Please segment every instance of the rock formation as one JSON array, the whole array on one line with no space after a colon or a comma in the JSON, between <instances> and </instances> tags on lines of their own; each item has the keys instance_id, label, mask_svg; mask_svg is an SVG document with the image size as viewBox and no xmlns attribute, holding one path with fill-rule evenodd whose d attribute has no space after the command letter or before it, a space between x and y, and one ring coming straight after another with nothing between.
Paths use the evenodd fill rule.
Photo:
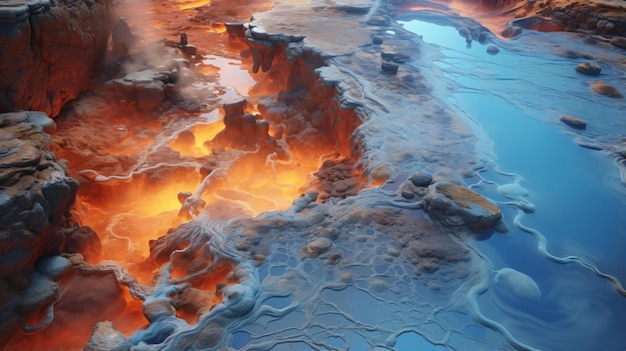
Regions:
<instances>
[{"instance_id":1,"label":"rock formation","mask_svg":"<svg viewBox=\"0 0 626 351\"><path fill-rule=\"evenodd\" d=\"M55 123L42 112L15 112L0 114L0 283L3 298L0 303L1 327L0 341L34 312L40 311L56 299L60 288L54 280L70 264L59 263L65 268L55 269L58 264L49 260L61 252L68 234L60 229L67 222L70 209L74 202L78 186L76 181L68 177L65 167L56 161L54 155L47 150L51 140L50 134L55 130Z\"/></svg>"},{"instance_id":2,"label":"rock formation","mask_svg":"<svg viewBox=\"0 0 626 351\"><path fill-rule=\"evenodd\" d=\"M453 227L465 226L474 231L484 231L494 228L498 223L502 216L500 209L492 203L482 196L467 188L449 183L435 183L428 187L428 190L424 198L424 208L430 217L443 223L448 226Z\"/></svg>"},{"instance_id":3,"label":"rock formation","mask_svg":"<svg viewBox=\"0 0 626 351\"><path fill-rule=\"evenodd\" d=\"M75 1L67 0L37 0L33 1L17 0L0 3L0 74L3 78L0 82L0 112L8 112L18 110L31 110L42 111L53 117L58 115L64 104L89 88L94 69L104 57L113 22L112 0Z\"/></svg>"}]
</instances>

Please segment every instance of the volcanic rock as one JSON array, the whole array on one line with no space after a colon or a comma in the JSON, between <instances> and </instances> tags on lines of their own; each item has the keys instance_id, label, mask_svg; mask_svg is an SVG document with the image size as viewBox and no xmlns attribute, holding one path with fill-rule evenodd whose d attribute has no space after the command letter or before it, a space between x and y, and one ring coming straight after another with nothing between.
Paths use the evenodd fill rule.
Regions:
<instances>
[{"instance_id":1,"label":"volcanic rock","mask_svg":"<svg viewBox=\"0 0 626 351\"><path fill-rule=\"evenodd\" d=\"M63 105L89 88L92 73L105 55L108 40L113 24L112 0L93 1L87 0L60 0L56 1L44 0L28 2L24 0L0 5L0 74L0 112L20 110L33 110L42 111L51 116L58 115Z\"/></svg>"},{"instance_id":2,"label":"volcanic rock","mask_svg":"<svg viewBox=\"0 0 626 351\"><path fill-rule=\"evenodd\" d=\"M46 305L54 301L58 290L58 284L48 278L54 279L64 270L61 258L59 262L53 258L43 260L37 265L39 273L33 273L36 263L44 256L56 256L63 248L65 235L60 229L69 216L69 211L75 199L78 183L67 176L67 171L63 165L56 162L54 156L48 149L52 137L44 132L54 130L54 122L41 112L13 112L0 115L0 285L5 286L4 297L0 305L0 314L5 315L16 313L24 317L28 316L31 312L43 310ZM15 325L0 322L0 326L7 334ZM24 296L17 305L10 302L12 297L20 296ZM5 336L0 333L0 341Z\"/></svg>"},{"instance_id":3,"label":"volcanic rock","mask_svg":"<svg viewBox=\"0 0 626 351\"><path fill-rule=\"evenodd\" d=\"M600 74L601 70L599 66L592 64L588 62L584 62L576 66L575 70L580 73L583 74L587 75L596 76Z\"/></svg>"},{"instance_id":4,"label":"volcanic rock","mask_svg":"<svg viewBox=\"0 0 626 351\"><path fill-rule=\"evenodd\" d=\"M449 183L436 183L428 187L429 188L424 199L424 208L430 217L448 226L453 227L465 226L474 231L483 231L488 230L496 226L500 220L502 216L500 209L495 205L482 196L467 188Z\"/></svg>"},{"instance_id":5,"label":"volcanic rock","mask_svg":"<svg viewBox=\"0 0 626 351\"><path fill-rule=\"evenodd\" d=\"M569 115L564 115L560 116L560 121L576 129L585 129L587 125L587 123L583 120L579 118Z\"/></svg>"},{"instance_id":6,"label":"volcanic rock","mask_svg":"<svg viewBox=\"0 0 626 351\"><path fill-rule=\"evenodd\" d=\"M605 82L598 80L594 80L591 87L592 89L595 93L609 97L616 98L623 98L623 96L616 88L609 84Z\"/></svg>"}]
</instances>

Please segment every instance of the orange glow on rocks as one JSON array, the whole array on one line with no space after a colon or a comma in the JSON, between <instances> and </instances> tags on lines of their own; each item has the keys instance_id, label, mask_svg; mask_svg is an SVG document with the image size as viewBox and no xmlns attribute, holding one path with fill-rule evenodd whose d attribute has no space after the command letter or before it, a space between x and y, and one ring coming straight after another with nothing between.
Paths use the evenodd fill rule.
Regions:
<instances>
[{"instance_id":1,"label":"orange glow on rocks","mask_svg":"<svg viewBox=\"0 0 626 351\"><path fill-rule=\"evenodd\" d=\"M210 239L201 244L176 232L192 218L202 216L218 221L252 217L266 211L285 210L306 190L317 190L322 200L353 195L360 189L360 173L352 161L357 156L349 138L360 122L355 112L338 107L335 89L318 82L314 70L323 64L322 59L311 53L306 62L302 59L289 60L282 45L275 44L263 64L256 65L259 53L240 31L226 31L226 22L249 20L253 12L269 8L270 2L223 3L219 1L136 2L126 0L117 4L132 31L140 30L141 40L118 38L113 45L116 57L109 59L108 71L120 71L114 77L66 107L58 119L53 149L58 159L66 159L72 177L81 183L73 213L73 221L89 226L100 240L83 249L84 261L75 255L70 258L74 266L71 276L65 278L61 301L54 309L60 313L45 331L30 335L18 335L11 340L10 348L62 350L83 349L98 321L110 320L116 329L128 336L155 318L174 314L191 324L221 301L224 287L238 282L237 264L206 251ZM141 289L154 289L163 280L178 286L178 291L167 297L172 303L153 302L142 305ZM259 264L264 258L260 255L254 259ZM116 30L123 32L127 29L123 25ZM94 293L104 292L99 300Z\"/></svg>"}]
</instances>

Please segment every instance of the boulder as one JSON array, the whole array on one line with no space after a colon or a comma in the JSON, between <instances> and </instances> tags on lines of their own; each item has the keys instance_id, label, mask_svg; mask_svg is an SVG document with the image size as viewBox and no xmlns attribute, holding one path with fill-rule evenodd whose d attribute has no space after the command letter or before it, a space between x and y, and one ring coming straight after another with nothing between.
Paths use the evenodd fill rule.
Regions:
<instances>
[{"instance_id":1,"label":"boulder","mask_svg":"<svg viewBox=\"0 0 626 351\"><path fill-rule=\"evenodd\" d=\"M428 173L422 172L417 172L410 178L411 182L416 186L421 187L425 187L431 184L433 180L432 176Z\"/></svg>"},{"instance_id":2,"label":"boulder","mask_svg":"<svg viewBox=\"0 0 626 351\"><path fill-rule=\"evenodd\" d=\"M494 204L479 194L465 187L448 183L436 183L429 186L426 194L423 200L423 206L425 210L431 218L451 227L458 227L467 226L470 230L479 232L488 230L494 228L499 222L502 216L500 209Z\"/></svg>"}]
</instances>

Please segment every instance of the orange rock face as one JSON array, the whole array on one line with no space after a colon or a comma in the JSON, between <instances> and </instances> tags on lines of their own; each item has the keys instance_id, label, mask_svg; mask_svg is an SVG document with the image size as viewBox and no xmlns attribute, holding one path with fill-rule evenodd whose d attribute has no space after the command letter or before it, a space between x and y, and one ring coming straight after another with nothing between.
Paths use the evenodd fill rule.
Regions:
<instances>
[{"instance_id":1,"label":"orange rock face","mask_svg":"<svg viewBox=\"0 0 626 351\"><path fill-rule=\"evenodd\" d=\"M31 110L42 111L51 116L58 115L64 103L75 98L82 92L89 88L93 70L104 56L113 21L112 0L82 1L61 0L53 2L43 0L38 2L14 1L0 5L0 84L0 112L7 112L17 110Z\"/></svg>"}]
</instances>

